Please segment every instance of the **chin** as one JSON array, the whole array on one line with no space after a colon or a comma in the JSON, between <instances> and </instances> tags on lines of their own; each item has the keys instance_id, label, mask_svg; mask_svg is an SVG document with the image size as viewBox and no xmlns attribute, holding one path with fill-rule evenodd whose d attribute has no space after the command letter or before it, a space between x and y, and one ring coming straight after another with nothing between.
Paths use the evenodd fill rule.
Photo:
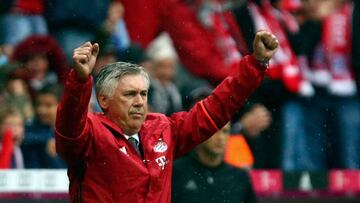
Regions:
<instances>
[{"instance_id":1,"label":"chin","mask_svg":"<svg viewBox=\"0 0 360 203\"><path fill-rule=\"evenodd\" d=\"M211 152L215 155L222 155L226 152L225 151L224 149L216 149Z\"/></svg>"},{"instance_id":2,"label":"chin","mask_svg":"<svg viewBox=\"0 0 360 203\"><path fill-rule=\"evenodd\" d=\"M132 129L133 131L137 131L137 133L140 129L143 123L142 121L141 123L137 123L129 126L131 130Z\"/></svg>"}]
</instances>

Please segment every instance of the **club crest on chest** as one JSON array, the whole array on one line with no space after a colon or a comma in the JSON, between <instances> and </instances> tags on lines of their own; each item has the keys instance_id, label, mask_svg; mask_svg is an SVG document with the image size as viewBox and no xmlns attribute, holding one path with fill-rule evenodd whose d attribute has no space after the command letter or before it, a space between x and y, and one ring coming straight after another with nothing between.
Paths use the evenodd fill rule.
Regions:
<instances>
[{"instance_id":1,"label":"club crest on chest","mask_svg":"<svg viewBox=\"0 0 360 203\"><path fill-rule=\"evenodd\" d=\"M168 145L160 138L159 139L153 148L154 152L162 153L166 151L168 149Z\"/></svg>"}]
</instances>

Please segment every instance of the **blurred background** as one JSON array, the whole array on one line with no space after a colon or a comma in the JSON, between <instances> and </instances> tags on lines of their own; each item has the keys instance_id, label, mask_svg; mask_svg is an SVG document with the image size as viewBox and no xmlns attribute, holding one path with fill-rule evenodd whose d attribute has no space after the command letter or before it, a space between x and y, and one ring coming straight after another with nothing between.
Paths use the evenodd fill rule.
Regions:
<instances>
[{"instance_id":1,"label":"blurred background","mask_svg":"<svg viewBox=\"0 0 360 203\"><path fill-rule=\"evenodd\" d=\"M240 58L252 53L252 41L257 31L263 29L270 30L279 39L280 47L271 61L262 85L233 118L223 157L225 162L248 173L258 202L360 202L360 102L358 94L360 83L360 1L354 0L131 0L0 0L0 202L67 202L68 182L66 172L66 163L56 154L54 132L57 105L61 98L63 84L72 65L72 50L87 41L100 43L100 52L94 73L94 78L105 64L120 61L141 64L150 75L149 110L167 115L188 109L195 98L208 93L235 69L241 72ZM89 105L89 112L101 112L94 94Z\"/></svg>"}]
</instances>

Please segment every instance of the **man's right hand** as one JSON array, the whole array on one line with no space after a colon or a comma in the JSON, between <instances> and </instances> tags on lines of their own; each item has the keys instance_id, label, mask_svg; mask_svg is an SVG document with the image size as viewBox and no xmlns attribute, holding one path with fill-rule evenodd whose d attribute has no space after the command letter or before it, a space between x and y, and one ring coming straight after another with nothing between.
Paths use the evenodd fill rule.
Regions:
<instances>
[{"instance_id":1,"label":"man's right hand","mask_svg":"<svg viewBox=\"0 0 360 203\"><path fill-rule=\"evenodd\" d=\"M269 127L272 121L272 117L271 114L267 108L261 104L255 104L250 110L250 111L244 114L241 119L240 122L242 125L244 130L247 134L247 135L251 137L255 137L259 135L261 132Z\"/></svg>"},{"instance_id":2,"label":"man's right hand","mask_svg":"<svg viewBox=\"0 0 360 203\"><path fill-rule=\"evenodd\" d=\"M261 30L256 33L255 38L253 44L254 53L253 54L257 60L264 63L268 63L269 61L275 53L277 49L279 46L279 42L275 35L274 35L270 32L265 30Z\"/></svg>"},{"instance_id":3,"label":"man's right hand","mask_svg":"<svg viewBox=\"0 0 360 203\"><path fill-rule=\"evenodd\" d=\"M87 42L75 49L73 54L74 68L79 78L86 80L86 79L92 72L94 68L96 61L97 56L99 52L99 45L96 43L92 45L90 42Z\"/></svg>"}]
</instances>

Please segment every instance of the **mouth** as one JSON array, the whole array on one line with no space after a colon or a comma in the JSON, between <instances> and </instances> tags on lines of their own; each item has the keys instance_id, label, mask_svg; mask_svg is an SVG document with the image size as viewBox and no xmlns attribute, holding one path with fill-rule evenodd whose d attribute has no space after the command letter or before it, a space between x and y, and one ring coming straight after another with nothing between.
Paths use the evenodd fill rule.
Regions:
<instances>
[{"instance_id":1,"label":"mouth","mask_svg":"<svg viewBox=\"0 0 360 203\"><path fill-rule=\"evenodd\" d=\"M217 148L225 148L225 145L223 144L218 144L213 147Z\"/></svg>"},{"instance_id":2,"label":"mouth","mask_svg":"<svg viewBox=\"0 0 360 203\"><path fill-rule=\"evenodd\" d=\"M130 113L131 116L137 118L142 118L143 116L143 114L141 113Z\"/></svg>"}]
</instances>

